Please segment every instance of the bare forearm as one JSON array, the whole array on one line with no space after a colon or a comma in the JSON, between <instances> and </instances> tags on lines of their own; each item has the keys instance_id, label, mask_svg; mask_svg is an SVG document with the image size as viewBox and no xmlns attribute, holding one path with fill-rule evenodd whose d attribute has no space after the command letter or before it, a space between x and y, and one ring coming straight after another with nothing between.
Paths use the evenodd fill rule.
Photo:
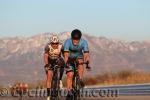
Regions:
<instances>
[{"instance_id":1,"label":"bare forearm","mask_svg":"<svg viewBox=\"0 0 150 100\"><path fill-rule=\"evenodd\" d=\"M44 53L44 64L48 64L48 54L46 53Z\"/></svg>"},{"instance_id":2,"label":"bare forearm","mask_svg":"<svg viewBox=\"0 0 150 100\"><path fill-rule=\"evenodd\" d=\"M85 61L89 61L88 62L90 61L90 57L89 53L84 53L84 57Z\"/></svg>"},{"instance_id":3,"label":"bare forearm","mask_svg":"<svg viewBox=\"0 0 150 100\"><path fill-rule=\"evenodd\" d=\"M67 63L69 55L69 53L64 53L64 59L65 63Z\"/></svg>"}]
</instances>

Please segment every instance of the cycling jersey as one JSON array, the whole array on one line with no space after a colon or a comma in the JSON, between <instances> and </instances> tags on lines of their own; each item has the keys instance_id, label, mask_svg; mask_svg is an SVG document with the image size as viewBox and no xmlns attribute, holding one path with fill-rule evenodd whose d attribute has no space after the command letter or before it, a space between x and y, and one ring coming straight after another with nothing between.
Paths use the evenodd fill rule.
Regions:
<instances>
[{"instance_id":1,"label":"cycling jersey","mask_svg":"<svg viewBox=\"0 0 150 100\"><path fill-rule=\"evenodd\" d=\"M82 39L80 39L78 45L73 45L72 40L71 38L70 38L66 40L64 46L64 52L69 52L69 58L74 58L83 57L83 53L89 52L88 44L86 40Z\"/></svg>"},{"instance_id":2,"label":"cycling jersey","mask_svg":"<svg viewBox=\"0 0 150 100\"><path fill-rule=\"evenodd\" d=\"M65 63L64 65L64 60L61 56L61 53L63 53L63 45L62 44L58 44L58 48L56 49L53 48L50 43L48 43L45 48L45 53L48 53L49 54L48 61L50 69L48 70L52 70L53 65L57 64L56 63L60 65L61 67L60 71L62 72L60 73L63 73L64 67ZM45 70L46 72L47 75L47 70Z\"/></svg>"},{"instance_id":3,"label":"cycling jersey","mask_svg":"<svg viewBox=\"0 0 150 100\"><path fill-rule=\"evenodd\" d=\"M56 59L61 56L61 53L63 49L63 45L62 44L58 44L58 48L56 49L53 48L50 43L46 45L45 49L45 53L48 53L50 58L52 59Z\"/></svg>"}]
</instances>

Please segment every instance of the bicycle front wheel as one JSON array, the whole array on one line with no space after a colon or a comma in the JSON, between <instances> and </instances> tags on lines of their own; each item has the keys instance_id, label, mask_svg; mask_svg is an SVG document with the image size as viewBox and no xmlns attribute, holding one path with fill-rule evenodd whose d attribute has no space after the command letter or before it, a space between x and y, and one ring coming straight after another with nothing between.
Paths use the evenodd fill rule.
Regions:
<instances>
[{"instance_id":1,"label":"bicycle front wheel","mask_svg":"<svg viewBox=\"0 0 150 100\"><path fill-rule=\"evenodd\" d=\"M73 100L80 100L80 88L79 81L78 77L74 77L73 84L73 90L74 88L73 95Z\"/></svg>"},{"instance_id":2,"label":"bicycle front wheel","mask_svg":"<svg viewBox=\"0 0 150 100\"><path fill-rule=\"evenodd\" d=\"M52 83L51 94L51 100L59 100L59 74L58 70L54 70L53 75Z\"/></svg>"}]
</instances>

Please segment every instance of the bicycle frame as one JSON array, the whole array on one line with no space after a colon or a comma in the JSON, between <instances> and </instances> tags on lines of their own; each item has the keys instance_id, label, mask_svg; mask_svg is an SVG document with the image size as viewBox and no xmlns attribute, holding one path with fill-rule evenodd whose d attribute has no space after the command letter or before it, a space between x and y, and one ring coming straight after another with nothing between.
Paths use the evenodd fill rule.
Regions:
<instances>
[{"instance_id":1,"label":"bicycle frame","mask_svg":"<svg viewBox=\"0 0 150 100\"><path fill-rule=\"evenodd\" d=\"M72 86L74 90L73 97L74 95L73 100L80 100L80 89L82 89L80 82L79 74L78 71L78 67L79 63L75 61L74 64L74 73L73 80L72 84L73 82ZM86 62L82 62L84 63L80 63L82 64L89 64ZM89 65L85 66L87 67Z\"/></svg>"},{"instance_id":2,"label":"bicycle frame","mask_svg":"<svg viewBox=\"0 0 150 100\"><path fill-rule=\"evenodd\" d=\"M53 75L51 85L52 83L51 92L51 100L57 100L59 99L58 95L59 96L58 92L59 94L58 90L59 92L59 71L60 67L58 65L54 65L53 70Z\"/></svg>"}]
</instances>

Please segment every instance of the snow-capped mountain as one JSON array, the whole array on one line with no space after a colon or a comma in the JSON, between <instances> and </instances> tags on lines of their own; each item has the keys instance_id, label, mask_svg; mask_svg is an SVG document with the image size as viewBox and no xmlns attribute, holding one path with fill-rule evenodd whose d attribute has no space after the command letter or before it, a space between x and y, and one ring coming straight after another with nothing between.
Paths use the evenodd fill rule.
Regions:
<instances>
[{"instance_id":1,"label":"snow-capped mountain","mask_svg":"<svg viewBox=\"0 0 150 100\"><path fill-rule=\"evenodd\" d=\"M43 53L45 45L49 42L49 38L52 34L56 34L54 33L43 33L30 37L14 37L0 38L0 80L2 80L5 82L12 80L25 80L29 81L34 80L41 80L45 78L45 74L43 66ZM125 69L136 70L150 71L150 42L147 41L143 42L128 42L120 40L109 39L104 37L98 37L90 36L86 34L85 33L82 37L88 41L91 55L91 64L92 70L91 74L93 75L104 72L116 71ZM68 32L64 32L57 35L59 36L61 42L64 43L65 40L70 37L70 33Z\"/></svg>"}]
</instances>

